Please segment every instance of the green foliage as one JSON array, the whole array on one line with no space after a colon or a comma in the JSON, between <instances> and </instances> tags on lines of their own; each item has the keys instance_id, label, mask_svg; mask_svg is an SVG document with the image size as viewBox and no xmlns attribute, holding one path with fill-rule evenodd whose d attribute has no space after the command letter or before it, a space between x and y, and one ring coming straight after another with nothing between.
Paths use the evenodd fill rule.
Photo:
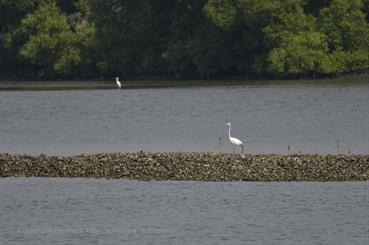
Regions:
<instances>
[{"instance_id":1,"label":"green foliage","mask_svg":"<svg viewBox=\"0 0 369 245\"><path fill-rule=\"evenodd\" d=\"M160 56L170 65L167 68L170 73L174 73L178 76L190 77L191 76L201 76L199 77L209 76L219 71L219 64L217 58L217 52L221 37L220 33L210 21L206 17L203 13L202 9L206 1L192 0L186 0L173 6L171 17L169 21L168 32L168 43ZM214 40L218 40L218 42L214 42Z\"/></svg>"},{"instance_id":2,"label":"green foliage","mask_svg":"<svg viewBox=\"0 0 369 245\"><path fill-rule=\"evenodd\" d=\"M364 15L366 15L366 22L369 23L369 0L364 0Z\"/></svg>"},{"instance_id":3,"label":"green foliage","mask_svg":"<svg viewBox=\"0 0 369 245\"><path fill-rule=\"evenodd\" d=\"M167 32L166 28L168 24L169 15L162 12L169 13L167 9L170 5L165 1L151 1L147 0L127 1L118 1L108 0L104 1L96 0L89 0L91 10L90 15L90 19L96 27L96 34L95 47L100 60L97 64L104 74L156 74L160 73L164 66L161 54L164 48Z\"/></svg>"},{"instance_id":4,"label":"green foliage","mask_svg":"<svg viewBox=\"0 0 369 245\"><path fill-rule=\"evenodd\" d=\"M0 0L0 20L1 32L4 33L8 31L18 24L19 24L21 20L25 15L34 10L41 4L48 1L49 0Z\"/></svg>"},{"instance_id":5,"label":"green foliage","mask_svg":"<svg viewBox=\"0 0 369 245\"><path fill-rule=\"evenodd\" d=\"M334 50L342 48L344 50L354 50L360 48L368 48L369 32L368 25L365 20L365 16L362 10L363 8L362 0L352 0L348 1L344 0L334 0L330 6L321 10L320 28L329 38L329 44L331 49Z\"/></svg>"},{"instance_id":6,"label":"green foliage","mask_svg":"<svg viewBox=\"0 0 369 245\"><path fill-rule=\"evenodd\" d=\"M237 18L238 9L239 9L237 5L237 1L215 0L209 0L206 5L205 4L204 10L209 17L213 20L215 24L224 29L228 29L232 26L233 26Z\"/></svg>"},{"instance_id":7,"label":"green foliage","mask_svg":"<svg viewBox=\"0 0 369 245\"><path fill-rule=\"evenodd\" d=\"M361 71L369 68L369 26L365 19L365 15L362 10L363 8L363 2L360 0L353 0L349 1L341 0L333 0L330 6L321 10L320 23L320 29L328 38L328 46L333 58L337 64L339 64L337 71L344 72L348 72Z\"/></svg>"},{"instance_id":8,"label":"green foliage","mask_svg":"<svg viewBox=\"0 0 369 245\"><path fill-rule=\"evenodd\" d=\"M19 51L20 57L29 62L39 71L39 76L44 76L49 77L59 75L73 75L80 72L79 65L82 63L81 50L86 47L93 35L93 28L84 23L80 22L74 27L75 31L73 31L71 26L68 21L67 15L63 14L54 3L44 3L39 6L39 8L32 13L27 15L21 22L20 26L8 37L8 45L17 44L20 46Z\"/></svg>"},{"instance_id":9,"label":"green foliage","mask_svg":"<svg viewBox=\"0 0 369 245\"><path fill-rule=\"evenodd\" d=\"M325 35L317 32L302 32L286 39L280 47L273 49L269 57L271 63L271 67L274 71L283 73L284 72L291 74L307 74L326 73L330 73L335 70L330 58L327 54L328 49Z\"/></svg>"},{"instance_id":10,"label":"green foliage","mask_svg":"<svg viewBox=\"0 0 369 245\"><path fill-rule=\"evenodd\" d=\"M305 0L304 11L307 14L313 15L314 17L318 17L320 14L320 10L323 8L328 7L332 0L318 0L320 1L312 0L307 0L306 2Z\"/></svg>"},{"instance_id":11,"label":"green foliage","mask_svg":"<svg viewBox=\"0 0 369 245\"><path fill-rule=\"evenodd\" d=\"M272 14L274 18L273 22L264 28L264 30L270 40L274 41L277 45L285 40L290 40L293 36L298 35L302 32L313 32L316 28L316 21L314 17L305 14L302 4L302 0L289 0L284 4L279 6Z\"/></svg>"},{"instance_id":12,"label":"green foliage","mask_svg":"<svg viewBox=\"0 0 369 245\"><path fill-rule=\"evenodd\" d=\"M146 0L72 0L68 1L56 0L0 0L0 72L7 71L42 77L80 77L125 75L130 76L172 76L186 78L209 78L219 76L248 75L259 75L310 76L340 73L369 72L369 0L324 0L320 1L306 0L165 0L158 1Z\"/></svg>"},{"instance_id":13,"label":"green foliage","mask_svg":"<svg viewBox=\"0 0 369 245\"><path fill-rule=\"evenodd\" d=\"M278 8L273 11L274 22L264 28L267 37L270 41L273 48L269 54L270 70L278 73L295 74L302 74L306 75L320 73L328 73L332 72L331 68L330 60L327 54L328 49L327 44L327 37L317 30L316 18L310 15L305 14L302 0L291 0L283 2L285 4L280 4Z\"/></svg>"},{"instance_id":14,"label":"green foliage","mask_svg":"<svg viewBox=\"0 0 369 245\"><path fill-rule=\"evenodd\" d=\"M0 0L0 71L7 71L13 67L21 65L17 61L17 57L18 47L16 46L6 47L7 39L7 35L12 32L17 28L21 21L27 13L31 12L38 7L39 4L47 0Z\"/></svg>"},{"instance_id":15,"label":"green foliage","mask_svg":"<svg viewBox=\"0 0 369 245\"><path fill-rule=\"evenodd\" d=\"M368 58L369 58L368 47L369 44L368 25L365 21L364 15L362 11L362 2L359 0L348 1L342 0L333 0L329 6L321 9L319 18L311 16L305 14L302 3L293 6L294 11L285 6L283 9L288 11L277 11L277 18L278 22L266 27L265 31L269 39L274 42L275 47L271 52L269 56L270 66L271 70L291 74L327 74L339 72L348 72L363 71L369 67ZM295 17L297 22L292 22Z\"/></svg>"},{"instance_id":16,"label":"green foliage","mask_svg":"<svg viewBox=\"0 0 369 245\"><path fill-rule=\"evenodd\" d=\"M337 50L330 54L331 59L332 59L336 69L334 70L337 72L347 73L354 72L359 72L367 70L369 66L369 56L367 51L365 50L347 51Z\"/></svg>"},{"instance_id":17,"label":"green foliage","mask_svg":"<svg viewBox=\"0 0 369 245\"><path fill-rule=\"evenodd\" d=\"M267 54L270 50L269 45L266 41L265 34L263 30L268 23L272 22L274 18L271 15L279 5L279 1L233 0L211 0L204 6L204 11L209 19L218 27L222 30L217 42L222 44L218 46L217 52L222 56L217 55L218 59L223 69L234 74L258 74L266 73L266 66Z\"/></svg>"}]
</instances>

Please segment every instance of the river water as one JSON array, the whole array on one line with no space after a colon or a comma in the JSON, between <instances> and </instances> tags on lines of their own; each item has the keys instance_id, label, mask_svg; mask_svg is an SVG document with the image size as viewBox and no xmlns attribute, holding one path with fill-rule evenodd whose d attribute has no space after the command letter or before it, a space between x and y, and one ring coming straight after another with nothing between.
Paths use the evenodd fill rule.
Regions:
<instances>
[{"instance_id":1,"label":"river water","mask_svg":"<svg viewBox=\"0 0 369 245\"><path fill-rule=\"evenodd\" d=\"M24 153L71 154L103 152L160 151L198 151L231 152L232 148L227 139L227 133L224 122L232 121L232 135L246 142L246 153L316 153L325 154L329 153L360 154L369 153L369 84L353 85L325 84L321 85L305 84L293 85L262 85L171 88L104 90L44 91L0 91L0 152Z\"/></svg>"},{"instance_id":2,"label":"river water","mask_svg":"<svg viewBox=\"0 0 369 245\"><path fill-rule=\"evenodd\" d=\"M232 134L246 142L246 152L284 153L293 152L329 154L327 153L369 153L369 85L301 85L263 85L109 90L41 91L0 91L0 152L24 153L71 154L103 152L156 151L212 151L232 152L232 147L226 142L227 134L224 122L232 121ZM369 182L320 183L316 182L289 182L281 183L247 182L216 183L210 182L149 182L118 180L66 178L0 178L0 244L32 244L36 245L56 244L280 244L303 245L318 244L341 244L360 245L369 243Z\"/></svg>"},{"instance_id":3,"label":"river water","mask_svg":"<svg viewBox=\"0 0 369 245\"><path fill-rule=\"evenodd\" d=\"M29 245L64 244L224 244L248 244L253 245L276 244L307 245L314 244L335 245L340 244L361 245L369 243L369 182L322 183L312 182L285 182L279 183L245 182L220 183L204 182L149 182L95 179L41 178L5 178L0 180L0 244L25 244Z\"/></svg>"}]
</instances>

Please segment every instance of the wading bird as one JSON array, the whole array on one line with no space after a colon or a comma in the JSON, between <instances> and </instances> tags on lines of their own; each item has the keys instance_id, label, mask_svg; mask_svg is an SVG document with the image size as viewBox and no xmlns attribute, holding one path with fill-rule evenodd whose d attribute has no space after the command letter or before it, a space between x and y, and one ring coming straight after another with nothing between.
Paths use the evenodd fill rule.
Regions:
<instances>
[{"instance_id":1,"label":"wading bird","mask_svg":"<svg viewBox=\"0 0 369 245\"><path fill-rule=\"evenodd\" d=\"M118 89L121 89L121 84L119 80L119 77L116 77L116 82Z\"/></svg>"},{"instance_id":2,"label":"wading bird","mask_svg":"<svg viewBox=\"0 0 369 245\"><path fill-rule=\"evenodd\" d=\"M235 148L234 146L241 146L242 151L242 155L244 151L244 145L242 141L238 139L231 136L231 123L229 122L228 121L225 125L229 127L228 134L230 143L233 145L233 152L235 153Z\"/></svg>"}]
</instances>

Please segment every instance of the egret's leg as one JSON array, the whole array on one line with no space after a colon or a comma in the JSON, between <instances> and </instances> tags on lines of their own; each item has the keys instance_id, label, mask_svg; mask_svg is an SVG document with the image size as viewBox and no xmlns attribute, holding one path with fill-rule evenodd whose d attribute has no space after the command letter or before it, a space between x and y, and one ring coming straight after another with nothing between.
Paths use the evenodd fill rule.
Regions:
<instances>
[{"instance_id":1,"label":"egret's leg","mask_svg":"<svg viewBox=\"0 0 369 245\"><path fill-rule=\"evenodd\" d=\"M244 154L244 145L241 145L242 149L242 154Z\"/></svg>"},{"instance_id":2,"label":"egret's leg","mask_svg":"<svg viewBox=\"0 0 369 245\"><path fill-rule=\"evenodd\" d=\"M235 147L233 147L233 154L235 154Z\"/></svg>"}]
</instances>

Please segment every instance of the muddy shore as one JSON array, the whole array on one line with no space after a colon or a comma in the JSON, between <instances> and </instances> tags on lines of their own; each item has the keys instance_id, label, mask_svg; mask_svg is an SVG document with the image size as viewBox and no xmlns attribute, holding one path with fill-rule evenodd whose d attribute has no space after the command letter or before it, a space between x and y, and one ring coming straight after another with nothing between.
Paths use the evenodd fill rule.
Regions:
<instances>
[{"instance_id":1,"label":"muddy shore","mask_svg":"<svg viewBox=\"0 0 369 245\"><path fill-rule=\"evenodd\" d=\"M0 177L21 176L54 177L81 177L104 178L115 178L139 180L184 180L207 181L369 181L369 155L276 155L240 155L213 153L151 153L139 152L137 153L106 153L90 155L66 156L28 155L0 154Z\"/></svg>"}]
</instances>

